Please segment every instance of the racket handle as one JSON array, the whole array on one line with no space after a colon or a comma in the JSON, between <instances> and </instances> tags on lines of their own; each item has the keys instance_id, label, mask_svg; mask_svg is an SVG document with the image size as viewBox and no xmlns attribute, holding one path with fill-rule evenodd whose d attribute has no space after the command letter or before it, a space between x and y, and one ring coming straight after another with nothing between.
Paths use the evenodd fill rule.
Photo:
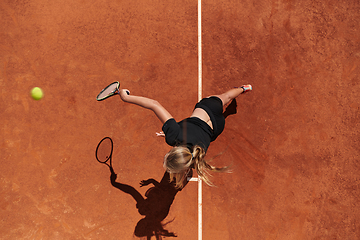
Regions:
<instances>
[{"instance_id":1,"label":"racket handle","mask_svg":"<svg viewBox=\"0 0 360 240\"><path fill-rule=\"evenodd\" d=\"M126 90L127 95L130 95L130 91Z\"/></svg>"}]
</instances>

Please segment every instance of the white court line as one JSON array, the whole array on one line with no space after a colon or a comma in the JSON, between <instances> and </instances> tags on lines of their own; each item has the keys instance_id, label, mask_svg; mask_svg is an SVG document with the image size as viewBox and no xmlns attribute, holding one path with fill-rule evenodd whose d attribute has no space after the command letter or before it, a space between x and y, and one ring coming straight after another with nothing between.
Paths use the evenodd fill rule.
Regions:
<instances>
[{"instance_id":1,"label":"white court line","mask_svg":"<svg viewBox=\"0 0 360 240\"><path fill-rule=\"evenodd\" d=\"M201 25L202 27L201 20L202 20L201 13L202 12L201 7L201 0L198 0L198 100L199 102L202 98L202 32ZM199 177L198 180L198 240L202 240L202 181Z\"/></svg>"},{"instance_id":2,"label":"white court line","mask_svg":"<svg viewBox=\"0 0 360 240\"><path fill-rule=\"evenodd\" d=\"M202 98L202 38L201 19L201 0L198 0L198 100L199 102ZM188 181L197 181L198 183L198 240L202 240L202 181L200 178L196 178L192 177L193 178L188 178Z\"/></svg>"},{"instance_id":3,"label":"white court line","mask_svg":"<svg viewBox=\"0 0 360 240\"><path fill-rule=\"evenodd\" d=\"M199 102L202 98L202 41L201 16L201 0L198 0L198 100Z\"/></svg>"},{"instance_id":4,"label":"white court line","mask_svg":"<svg viewBox=\"0 0 360 240\"><path fill-rule=\"evenodd\" d=\"M198 178L191 177L190 179L189 176L187 180L190 181L196 181L197 183L198 179Z\"/></svg>"}]
</instances>

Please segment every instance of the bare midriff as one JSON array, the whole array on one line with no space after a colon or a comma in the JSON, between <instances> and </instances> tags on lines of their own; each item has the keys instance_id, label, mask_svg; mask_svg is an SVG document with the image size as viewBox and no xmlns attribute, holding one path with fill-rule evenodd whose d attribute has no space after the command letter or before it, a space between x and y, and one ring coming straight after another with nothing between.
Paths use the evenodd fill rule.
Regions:
<instances>
[{"instance_id":1,"label":"bare midriff","mask_svg":"<svg viewBox=\"0 0 360 240\"><path fill-rule=\"evenodd\" d=\"M206 111L200 108L196 108L193 112L191 116L189 117L196 117L202 120L208 124L211 128L212 129L213 129L213 125L211 120L209 116Z\"/></svg>"}]
</instances>

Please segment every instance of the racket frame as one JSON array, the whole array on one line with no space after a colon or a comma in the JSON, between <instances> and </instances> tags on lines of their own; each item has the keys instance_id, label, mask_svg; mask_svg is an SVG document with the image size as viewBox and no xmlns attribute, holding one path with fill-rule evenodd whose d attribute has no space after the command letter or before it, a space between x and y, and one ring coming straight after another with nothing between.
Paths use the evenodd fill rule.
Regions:
<instances>
[{"instance_id":1,"label":"racket frame","mask_svg":"<svg viewBox=\"0 0 360 240\"><path fill-rule=\"evenodd\" d=\"M119 94L119 90L120 84L118 81L116 81L110 84L100 91L101 92L97 95L96 100L98 101L102 101L116 94ZM116 83L117 85L117 86L115 90L111 92L106 96L102 98L99 98L100 95L112 85Z\"/></svg>"}]
</instances>

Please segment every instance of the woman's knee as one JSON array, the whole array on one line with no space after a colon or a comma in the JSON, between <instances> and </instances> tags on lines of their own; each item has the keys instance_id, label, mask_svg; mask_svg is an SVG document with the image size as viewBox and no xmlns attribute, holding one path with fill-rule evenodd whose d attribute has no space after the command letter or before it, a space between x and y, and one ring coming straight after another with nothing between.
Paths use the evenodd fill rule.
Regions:
<instances>
[{"instance_id":1,"label":"woman's knee","mask_svg":"<svg viewBox=\"0 0 360 240\"><path fill-rule=\"evenodd\" d=\"M222 103L223 106L227 104L231 99L229 95L225 93L224 93L220 95L213 95L213 97L216 97L220 99Z\"/></svg>"}]
</instances>

